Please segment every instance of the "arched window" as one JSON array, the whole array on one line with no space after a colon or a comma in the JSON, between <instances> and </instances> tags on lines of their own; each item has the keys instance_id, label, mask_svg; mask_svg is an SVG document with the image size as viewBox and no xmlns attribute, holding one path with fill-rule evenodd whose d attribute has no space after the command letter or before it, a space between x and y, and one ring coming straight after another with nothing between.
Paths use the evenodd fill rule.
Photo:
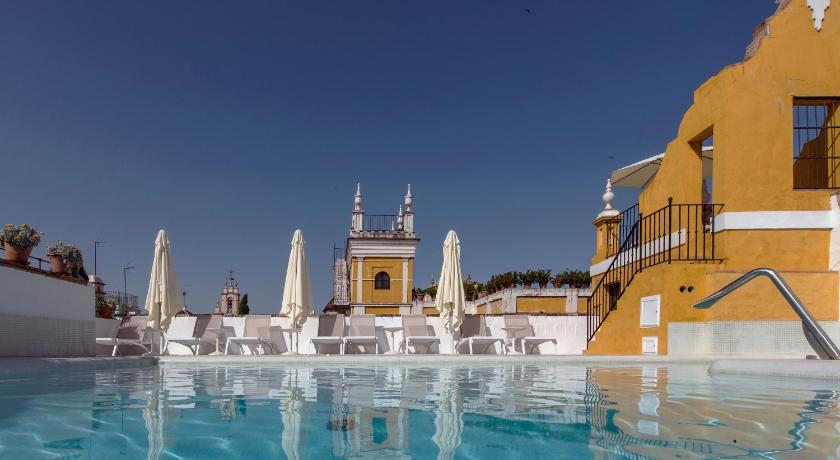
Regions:
<instances>
[{"instance_id":1,"label":"arched window","mask_svg":"<svg viewBox=\"0 0 840 460\"><path fill-rule=\"evenodd\" d=\"M378 272L375 277L375 289L390 289L390 276L385 272Z\"/></svg>"}]
</instances>

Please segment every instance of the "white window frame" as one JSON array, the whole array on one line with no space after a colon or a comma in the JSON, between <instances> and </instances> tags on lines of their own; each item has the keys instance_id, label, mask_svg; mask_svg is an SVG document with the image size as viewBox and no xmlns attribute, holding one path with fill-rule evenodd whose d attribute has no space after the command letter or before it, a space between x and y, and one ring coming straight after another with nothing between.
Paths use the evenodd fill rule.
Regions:
<instances>
[{"instance_id":1,"label":"white window frame","mask_svg":"<svg viewBox=\"0 0 840 460\"><path fill-rule=\"evenodd\" d=\"M651 328L660 327L661 309L661 295L657 294L657 295L648 296L640 298L640 328ZM656 309L656 318L655 323L645 323L645 302L655 301Z\"/></svg>"},{"instance_id":2,"label":"white window frame","mask_svg":"<svg viewBox=\"0 0 840 460\"><path fill-rule=\"evenodd\" d=\"M642 338L642 354L649 355L658 355L658 336L646 336ZM651 352L652 351L645 351L645 343L653 344L652 345L655 351Z\"/></svg>"}]
</instances>

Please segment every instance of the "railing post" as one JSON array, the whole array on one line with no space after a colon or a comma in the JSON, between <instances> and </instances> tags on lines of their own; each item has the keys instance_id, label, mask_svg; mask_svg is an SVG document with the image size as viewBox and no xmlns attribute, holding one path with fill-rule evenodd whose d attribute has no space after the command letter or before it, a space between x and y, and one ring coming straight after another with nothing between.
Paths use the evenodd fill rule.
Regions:
<instances>
[{"instance_id":1,"label":"railing post","mask_svg":"<svg viewBox=\"0 0 840 460\"><path fill-rule=\"evenodd\" d=\"M668 243L668 263L670 264L672 260L671 252L672 246L672 240L671 236L672 232L672 206L673 198L668 196L668 223L666 232L666 236Z\"/></svg>"},{"instance_id":2,"label":"railing post","mask_svg":"<svg viewBox=\"0 0 840 460\"><path fill-rule=\"evenodd\" d=\"M644 222L643 213L639 212L639 218L637 228L636 251L637 254L636 259L631 265L631 267L636 266L633 270L633 274L634 273L642 268L642 256L643 234L643 226Z\"/></svg>"}]
</instances>

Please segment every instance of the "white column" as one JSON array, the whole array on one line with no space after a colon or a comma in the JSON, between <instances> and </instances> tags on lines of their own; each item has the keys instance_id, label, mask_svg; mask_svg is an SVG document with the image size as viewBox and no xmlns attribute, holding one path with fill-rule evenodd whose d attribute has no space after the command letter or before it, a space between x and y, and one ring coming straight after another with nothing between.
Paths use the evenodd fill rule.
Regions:
<instances>
[{"instance_id":1,"label":"white column","mask_svg":"<svg viewBox=\"0 0 840 460\"><path fill-rule=\"evenodd\" d=\"M357 257L357 264L358 268L357 273L357 303L362 303L363 291L363 257Z\"/></svg>"},{"instance_id":2,"label":"white column","mask_svg":"<svg viewBox=\"0 0 840 460\"><path fill-rule=\"evenodd\" d=\"M408 303L408 286L409 282L408 265L408 258L403 258L402 271L403 276L402 277L402 287L403 285L402 294L402 303Z\"/></svg>"}]
</instances>

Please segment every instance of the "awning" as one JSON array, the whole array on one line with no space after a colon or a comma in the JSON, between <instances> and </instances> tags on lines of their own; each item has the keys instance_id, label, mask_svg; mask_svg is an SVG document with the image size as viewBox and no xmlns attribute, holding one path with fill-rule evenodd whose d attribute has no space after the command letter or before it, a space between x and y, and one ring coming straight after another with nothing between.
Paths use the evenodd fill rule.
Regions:
<instances>
[{"instance_id":1,"label":"awning","mask_svg":"<svg viewBox=\"0 0 840 460\"><path fill-rule=\"evenodd\" d=\"M621 187L642 189L647 186L657 173L666 154L662 153L621 168L613 171L611 175L612 186ZM702 148L703 154L703 178L710 177L712 173L713 147L709 146Z\"/></svg>"}]
</instances>

